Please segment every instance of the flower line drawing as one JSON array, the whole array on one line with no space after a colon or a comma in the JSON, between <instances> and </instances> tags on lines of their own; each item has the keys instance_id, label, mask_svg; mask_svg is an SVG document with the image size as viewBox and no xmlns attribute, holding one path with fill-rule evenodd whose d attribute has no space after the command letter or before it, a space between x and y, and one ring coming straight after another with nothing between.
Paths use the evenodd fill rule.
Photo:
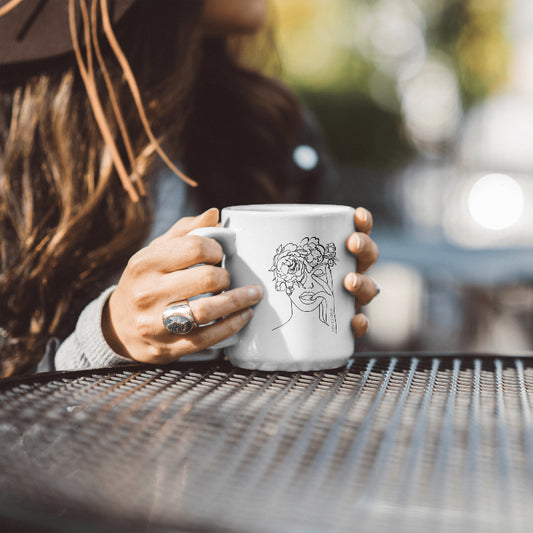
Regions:
<instances>
[{"instance_id":1,"label":"flower line drawing","mask_svg":"<svg viewBox=\"0 0 533 533\"><path fill-rule=\"evenodd\" d=\"M297 244L291 242L279 245L275 253L272 267L268 270L273 273L273 279L276 291L285 292L291 301L291 315L288 320L274 329L281 327L289 322L294 314L294 307L304 312L311 312L318 308L319 321L331 327L335 334L337 330L333 288L332 269L338 262L335 243L331 242L326 245L322 245L318 237L305 237Z\"/></svg>"}]
</instances>

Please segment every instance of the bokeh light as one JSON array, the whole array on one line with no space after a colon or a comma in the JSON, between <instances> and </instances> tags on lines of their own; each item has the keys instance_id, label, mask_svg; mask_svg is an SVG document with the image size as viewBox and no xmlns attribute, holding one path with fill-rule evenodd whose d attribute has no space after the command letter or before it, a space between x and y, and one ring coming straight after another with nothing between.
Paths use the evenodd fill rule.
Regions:
<instances>
[{"instance_id":1,"label":"bokeh light","mask_svg":"<svg viewBox=\"0 0 533 533\"><path fill-rule=\"evenodd\" d=\"M402 85L402 110L407 130L415 143L422 149L440 145L454 138L460 122L461 114L461 105L457 80L455 73L446 63L438 59L432 59L427 61L419 73L414 77Z\"/></svg>"},{"instance_id":2,"label":"bokeh light","mask_svg":"<svg viewBox=\"0 0 533 533\"><path fill-rule=\"evenodd\" d=\"M304 170L310 171L317 166L319 158L317 153L315 149L308 145L298 145L293 152L293 160L297 166Z\"/></svg>"},{"instance_id":3,"label":"bokeh light","mask_svg":"<svg viewBox=\"0 0 533 533\"><path fill-rule=\"evenodd\" d=\"M482 177L473 184L468 197L468 209L474 220L482 227L493 230L501 230L510 227L518 221L522 215L524 204L524 195L521 186L510 176L502 174L489 174Z\"/></svg>"},{"instance_id":4,"label":"bokeh light","mask_svg":"<svg viewBox=\"0 0 533 533\"><path fill-rule=\"evenodd\" d=\"M509 90L495 95L490 99L479 104L471 109L463 124L458 146L458 160L463 167L477 169L508 170L528 173L533 170L533 99Z\"/></svg>"}]
</instances>

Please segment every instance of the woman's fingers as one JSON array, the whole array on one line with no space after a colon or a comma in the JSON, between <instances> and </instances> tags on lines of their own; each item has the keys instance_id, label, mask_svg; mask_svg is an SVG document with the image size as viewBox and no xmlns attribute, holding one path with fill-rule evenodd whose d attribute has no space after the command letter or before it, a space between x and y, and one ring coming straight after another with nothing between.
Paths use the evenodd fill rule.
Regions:
<instances>
[{"instance_id":1,"label":"woman's fingers","mask_svg":"<svg viewBox=\"0 0 533 533\"><path fill-rule=\"evenodd\" d=\"M348 237L346 244L348 248L357 258L357 272L365 272L376 262L379 256L379 251L376 244L366 233L360 232L355 232Z\"/></svg>"},{"instance_id":2,"label":"woman's fingers","mask_svg":"<svg viewBox=\"0 0 533 533\"><path fill-rule=\"evenodd\" d=\"M195 329L183 337L173 336L168 343L164 345L164 351L158 355L157 362L166 363L179 359L179 357L206 349L224 340L237 332L249 321L253 314L252 309L247 308L230 315L210 325Z\"/></svg>"},{"instance_id":3,"label":"woman's fingers","mask_svg":"<svg viewBox=\"0 0 533 533\"><path fill-rule=\"evenodd\" d=\"M177 237L162 241L154 242L133 255L128 263L128 270L131 275L137 277L150 272L168 273L182 270L198 264L207 264L214 265L222 261L223 253L221 245L213 239L192 235L183 237Z\"/></svg>"},{"instance_id":4,"label":"woman's fingers","mask_svg":"<svg viewBox=\"0 0 533 533\"><path fill-rule=\"evenodd\" d=\"M380 289L376 282L370 278L362 274L350 273L344 277L344 287L351 292L355 297L358 305L366 305L371 302L373 298L379 294Z\"/></svg>"},{"instance_id":5,"label":"woman's fingers","mask_svg":"<svg viewBox=\"0 0 533 533\"><path fill-rule=\"evenodd\" d=\"M252 309L246 308L230 315L209 325L197 328L185 335L173 335L169 333L153 336L148 343L142 343L128 355L136 361L153 364L166 364L177 360L182 356L206 349L238 332L250 319L253 314Z\"/></svg>"},{"instance_id":6,"label":"woman's fingers","mask_svg":"<svg viewBox=\"0 0 533 533\"><path fill-rule=\"evenodd\" d=\"M361 337L367 333L368 327L368 320L365 315L360 313L354 316L352 320L352 325L354 332L354 336L357 338Z\"/></svg>"},{"instance_id":7,"label":"woman's fingers","mask_svg":"<svg viewBox=\"0 0 533 533\"><path fill-rule=\"evenodd\" d=\"M167 360L205 349L223 340L237 332L248 322L252 315L250 307L255 304L261 299L263 292L260 286L253 285L231 290L219 295L189 301L191 312L201 327L195 329L182 337L166 333L162 339L164 343L168 348L168 352L164 355Z\"/></svg>"},{"instance_id":8,"label":"woman's fingers","mask_svg":"<svg viewBox=\"0 0 533 533\"><path fill-rule=\"evenodd\" d=\"M373 226L373 221L371 213L364 208L360 207L355 210L354 218L356 231L349 236L346 242L346 246L357 258L357 273L350 273L344 279L344 286L348 290L355 296L357 306L368 304L380 291L379 286L369 277L362 275L362 273L367 271L377 260L379 256L379 251L377 245L369 236ZM352 320L353 331L356 338L363 336L368 331L368 320L364 314L358 312Z\"/></svg>"},{"instance_id":9,"label":"woman's fingers","mask_svg":"<svg viewBox=\"0 0 533 533\"><path fill-rule=\"evenodd\" d=\"M194 317L199 324L206 324L244 309L257 303L261 298L263 294L262 288L256 284L244 287L237 288L214 296L196 299L188 302Z\"/></svg>"},{"instance_id":10,"label":"woman's fingers","mask_svg":"<svg viewBox=\"0 0 533 533\"><path fill-rule=\"evenodd\" d=\"M360 207L355 210L354 218L356 231L349 236L346 242L347 247L353 254L357 256L357 272L365 272L376 262L379 256L378 248L374 241L369 237L373 224L372 214L364 208Z\"/></svg>"},{"instance_id":11,"label":"woman's fingers","mask_svg":"<svg viewBox=\"0 0 533 533\"><path fill-rule=\"evenodd\" d=\"M227 289L230 283L228 271L222 268L209 265L200 265L193 268L178 271L163 275L152 273L137 281L135 288L131 290L130 299L132 309L143 311L152 308L159 308L169 305L173 302L185 300L205 293L217 293Z\"/></svg>"},{"instance_id":12,"label":"woman's fingers","mask_svg":"<svg viewBox=\"0 0 533 533\"><path fill-rule=\"evenodd\" d=\"M354 213L356 231L365 233L369 235L373 226L373 220L372 215L369 211L362 207L358 207L355 211L355 215Z\"/></svg>"},{"instance_id":13,"label":"woman's fingers","mask_svg":"<svg viewBox=\"0 0 533 533\"><path fill-rule=\"evenodd\" d=\"M263 294L262 287L255 285L237 288L214 296L203 297L189 301L189 307L194 318L200 326L199 330L203 330L212 322L245 310L259 301ZM154 331L158 331L157 337L159 341L169 344L175 344L176 339L176 335L169 333L164 327L161 317L163 309L156 311L152 318L155 325ZM187 338L197 329L192 332L187 334ZM178 338L184 338L179 335Z\"/></svg>"}]
</instances>

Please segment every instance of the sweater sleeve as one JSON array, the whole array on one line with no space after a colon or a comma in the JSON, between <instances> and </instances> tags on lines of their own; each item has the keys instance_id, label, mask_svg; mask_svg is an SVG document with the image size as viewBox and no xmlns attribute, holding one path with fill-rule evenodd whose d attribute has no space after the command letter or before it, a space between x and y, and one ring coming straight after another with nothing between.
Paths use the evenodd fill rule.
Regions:
<instances>
[{"instance_id":1,"label":"sweater sleeve","mask_svg":"<svg viewBox=\"0 0 533 533\"><path fill-rule=\"evenodd\" d=\"M119 355L110 348L103 335L101 323L102 314L104 306L116 286L111 286L97 298L87 305L80 315L74 331L59 347L55 355L55 370L71 370L114 366L122 364L131 364L132 360Z\"/></svg>"}]
</instances>

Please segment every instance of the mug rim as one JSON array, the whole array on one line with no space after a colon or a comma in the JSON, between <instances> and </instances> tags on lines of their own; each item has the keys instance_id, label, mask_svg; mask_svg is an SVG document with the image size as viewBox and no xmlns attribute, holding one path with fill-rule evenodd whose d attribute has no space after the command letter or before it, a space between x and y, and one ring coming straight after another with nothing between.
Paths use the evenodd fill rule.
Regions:
<instances>
[{"instance_id":1,"label":"mug rim","mask_svg":"<svg viewBox=\"0 0 533 533\"><path fill-rule=\"evenodd\" d=\"M248 204L224 207L221 212L244 213L259 216L302 216L331 215L348 213L352 213L356 210L350 206L335 204L317 204L280 203L276 204Z\"/></svg>"}]
</instances>

